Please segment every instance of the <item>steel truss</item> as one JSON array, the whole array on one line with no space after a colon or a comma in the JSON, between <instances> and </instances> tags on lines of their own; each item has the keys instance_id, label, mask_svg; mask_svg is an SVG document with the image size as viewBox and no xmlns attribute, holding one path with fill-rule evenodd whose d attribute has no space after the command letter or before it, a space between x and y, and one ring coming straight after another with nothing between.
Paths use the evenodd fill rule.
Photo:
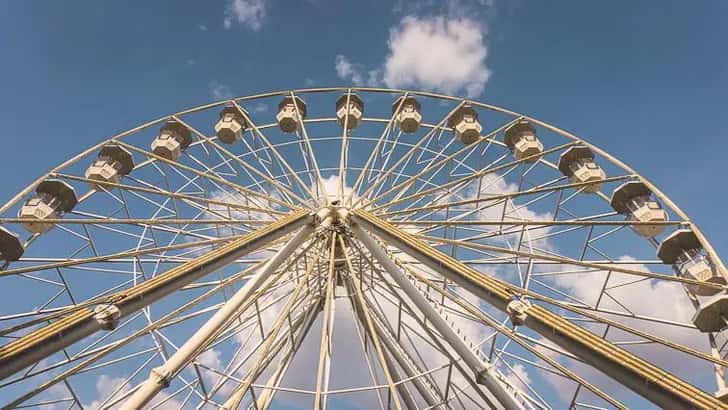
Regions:
<instances>
[{"instance_id":1,"label":"steel truss","mask_svg":"<svg viewBox=\"0 0 728 410\"><path fill-rule=\"evenodd\" d=\"M614 157L574 135L536 119L495 106L432 93L370 88L328 88L274 92L217 102L160 118L108 139L54 168L0 207L0 226L20 235L24 255L7 261L0 250L0 338L0 394L6 408L55 406L69 408L178 408L267 409L284 402L326 410L351 401L369 409L491 408L518 409L643 407L650 403L665 408L724 408L728 339L723 332L699 332L691 317L707 300L694 291L724 294L725 285L685 276L655 256L655 249L671 231L690 228L718 274L725 275L724 264L696 225L654 185ZM51 230L35 234L22 228L39 220L17 215L24 202L47 179L63 181L76 190L77 203L72 210L43 218ZM625 182L641 182L668 214L666 221L646 222L623 216L610 205L610 193ZM103 146L111 144L125 149L134 160L133 170L116 181L90 180L83 171ZM607 176L579 183L560 171L559 157L574 147L588 147ZM170 120L189 132L191 142L175 160L149 148L159 126ZM503 138L505 132L525 120L535 128L544 148L537 154L517 156ZM473 143L460 143L449 120L466 106L475 108L484 129ZM223 105L244 120L244 129L231 145L209 132ZM253 107L276 107L280 99L306 98L306 107L293 104L294 132L281 132L275 114ZM418 100L423 118L416 133L404 133L400 117L408 97ZM641 227L658 227L665 232L645 239L635 233ZM395 103L379 110L386 95ZM322 104L330 104L330 114L320 115Z\"/></svg>"}]
</instances>

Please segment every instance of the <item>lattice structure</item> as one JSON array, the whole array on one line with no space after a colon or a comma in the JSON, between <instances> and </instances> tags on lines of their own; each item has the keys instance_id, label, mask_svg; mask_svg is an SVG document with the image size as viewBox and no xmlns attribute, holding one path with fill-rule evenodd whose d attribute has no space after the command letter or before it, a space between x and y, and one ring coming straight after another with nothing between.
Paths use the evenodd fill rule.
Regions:
<instances>
[{"instance_id":1,"label":"lattice structure","mask_svg":"<svg viewBox=\"0 0 728 410\"><path fill-rule=\"evenodd\" d=\"M550 408L724 408L728 302L725 265L698 228L655 186L619 160L581 138L539 120L495 106L432 93L370 88L327 88L276 92L216 102L161 118L107 139L52 169L0 208L0 399L7 408L393 408L397 409Z\"/></svg>"}]
</instances>

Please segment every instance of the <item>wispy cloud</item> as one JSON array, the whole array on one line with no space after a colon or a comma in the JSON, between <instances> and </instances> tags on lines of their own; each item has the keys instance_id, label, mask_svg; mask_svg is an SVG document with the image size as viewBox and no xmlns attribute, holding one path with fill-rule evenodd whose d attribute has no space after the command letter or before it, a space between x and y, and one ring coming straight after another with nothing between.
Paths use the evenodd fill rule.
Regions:
<instances>
[{"instance_id":1,"label":"wispy cloud","mask_svg":"<svg viewBox=\"0 0 728 410\"><path fill-rule=\"evenodd\" d=\"M239 24L248 29L255 31L259 30L262 26L267 13L266 0L232 0L228 2L225 12L225 16L223 22L224 29L230 29L235 24Z\"/></svg>"},{"instance_id":2,"label":"wispy cloud","mask_svg":"<svg viewBox=\"0 0 728 410\"><path fill-rule=\"evenodd\" d=\"M218 82L211 82L209 89L210 95L217 100L228 99L232 98L234 96L232 91L229 86Z\"/></svg>"},{"instance_id":3,"label":"wispy cloud","mask_svg":"<svg viewBox=\"0 0 728 410\"><path fill-rule=\"evenodd\" d=\"M366 67L361 64L356 64L352 62L344 55L337 55L335 59L335 69L339 78L351 81L351 83L358 86L363 85L375 86L380 82L379 77L380 77L379 70L367 70Z\"/></svg>"},{"instance_id":4,"label":"wispy cloud","mask_svg":"<svg viewBox=\"0 0 728 410\"><path fill-rule=\"evenodd\" d=\"M259 113L268 111L268 105L264 103L260 102L256 104L252 107L253 112Z\"/></svg>"}]
</instances>

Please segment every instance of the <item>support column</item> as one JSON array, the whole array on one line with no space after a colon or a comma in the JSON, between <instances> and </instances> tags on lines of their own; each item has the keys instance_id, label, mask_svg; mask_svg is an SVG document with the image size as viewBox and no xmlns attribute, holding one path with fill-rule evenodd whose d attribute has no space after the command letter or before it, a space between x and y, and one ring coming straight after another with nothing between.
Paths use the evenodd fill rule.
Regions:
<instances>
[{"instance_id":1,"label":"support column","mask_svg":"<svg viewBox=\"0 0 728 410\"><path fill-rule=\"evenodd\" d=\"M694 408L709 409L728 408L725 404L694 386L588 331L539 305L534 304L526 309L525 325L583 360L659 406L665 408ZM365 211L355 210L350 213L352 225L360 225L401 250L498 309L505 312L509 302L524 292L521 288L473 269L437 250L412 235Z\"/></svg>"},{"instance_id":2,"label":"support column","mask_svg":"<svg viewBox=\"0 0 728 410\"><path fill-rule=\"evenodd\" d=\"M351 276L346 275L345 279L354 313L360 321L363 329L363 340L365 343L366 337L366 333L368 332L389 387L389 393L396 409L401 410L401 406L399 396L402 396L404 402L410 408L415 407L411 397L405 386L400 383L396 389L395 384L400 378L395 367L392 362L391 358L385 354L380 342L379 336L374 326L373 321L368 307L363 299L363 290L358 283L353 283ZM339 237L339 242L350 274L354 274L354 269L352 265L351 260L346 250L346 246L342 237Z\"/></svg>"},{"instance_id":3,"label":"support column","mask_svg":"<svg viewBox=\"0 0 728 410\"><path fill-rule=\"evenodd\" d=\"M301 210L228 243L193 260L186 262L142 283L99 300L97 307L84 307L67 316L0 347L0 380L59 351L72 344L100 330L113 328L120 319L131 314L174 292L188 284L216 270L221 268L279 238L303 226L314 222L315 217L308 212Z\"/></svg>"},{"instance_id":4,"label":"support column","mask_svg":"<svg viewBox=\"0 0 728 410\"><path fill-rule=\"evenodd\" d=\"M316 390L313 408L315 410L326 410L327 404L331 365L331 358L333 346L331 341L333 334L333 327L335 319L335 246L337 233L332 231L331 242L329 253L328 274L326 280L321 334L316 381Z\"/></svg>"},{"instance_id":5,"label":"support column","mask_svg":"<svg viewBox=\"0 0 728 410\"><path fill-rule=\"evenodd\" d=\"M300 323L294 323L294 329L288 329L292 333L299 328L302 330L294 336L291 336L291 342L286 348L282 355L277 368L269 378L266 385L271 388L264 389L259 393L256 404L258 410L267 410L270 406L279 386L283 380L294 359L295 355L318 315L316 314L322 309L322 303L320 299L317 299L305 314L302 321ZM273 350L270 355L271 360L276 356L283 346L282 342L280 346ZM284 335L286 339L289 336Z\"/></svg>"},{"instance_id":6,"label":"support column","mask_svg":"<svg viewBox=\"0 0 728 410\"><path fill-rule=\"evenodd\" d=\"M371 320L372 326L377 338L382 342L387 351L385 357L388 368L397 382L401 381L402 377L398 374L395 363L401 367L407 378L411 380L419 394L424 399L428 406L433 407L439 404L441 400L435 398L434 394L426 384L422 377L415 377L420 373L419 369L413 369L413 363L404 358L404 353L399 351L396 345L385 332L376 320ZM353 277L347 277L346 282L352 304L360 322L365 326L366 320L363 316L363 301L353 295L361 290L355 286ZM417 408L413 403L408 391L403 383L399 383L398 389L408 408Z\"/></svg>"},{"instance_id":7,"label":"support column","mask_svg":"<svg viewBox=\"0 0 728 410\"><path fill-rule=\"evenodd\" d=\"M222 406L223 409L232 410L237 410L245 395L253 382L264 368L263 364L266 362L266 358L272 349L275 341L284 324L285 320L289 317L291 310L295 305L300 294L308 283L309 278L313 270L319 262L320 255L316 255L312 264L308 267L304 276L295 288L286 305L282 308L264 341L263 345L259 350L257 359L249 369L242 383L235 387L233 392Z\"/></svg>"},{"instance_id":8,"label":"support column","mask_svg":"<svg viewBox=\"0 0 728 410\"><path fill-rule=\"evenodd\" d=\"M404 275L390 258L386 255L381 247L357 224L352 224L351 228L355 235L364 245L372 255L384 268L420 311L426 316L428 320L475 374L479 384L483 384L496 398L505 409L522 409L523 407L515 397L514 393L508 390L495 376L489 364L484 363L464 342L438 313L428 301Z\"/></svg>"},{"instance_id":9,"label":"support column","mask_svg":"<svg viewBox=\"0 0 728 410\"><path fill-rule=\"evenodd\" d=\"M206 323L171 356L163 366L153 369L149 377L137 391L121 406L122 410L140 409L146 404L162 389L167 387L176 374L180 371L210 343L225 327L233 319L244 303L250 301L251 296L290 255L309 238L314 229L312 224L306 225L282 248L221 307Z\"/></svg>"}]
</instances>

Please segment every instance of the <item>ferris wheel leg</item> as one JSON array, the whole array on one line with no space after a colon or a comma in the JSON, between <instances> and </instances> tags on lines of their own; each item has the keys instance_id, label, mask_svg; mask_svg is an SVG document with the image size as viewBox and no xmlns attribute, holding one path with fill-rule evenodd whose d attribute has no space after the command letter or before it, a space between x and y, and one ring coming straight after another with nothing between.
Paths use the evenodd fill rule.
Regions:
<instances>
[{"instance_id":1,"label":"ferris wheel leg","mask_svg":"<svg viewBox=\"0 0 728 410\"><path fill-rule=\"evenodd\" d=\"M428 320L476 375L476 380L491 392L505 409L521 409L524 407L518 401L512 391L510 391L496 378L490 365L483 362L464 342L455 332L422 294L400 271L396 265L376 242L357 224L352 224L351 228L355 235L364 245L389 274L421 312L426 316Z\"/></svg>"},{"instance_id":2,"label":"ferris wheel leg","mask_svg":"<svg viewBox=\"0 0 728 410\"><path fill-rule=\"evenodd\" d=\"M421 370L417 368L415 363L407 356L406 352L400 351L400 348L389 332L380 323L380 319L376 311L371 312L373 328L377 336L387 350L387 365L394 377L398 380L403 380L396 372L397 368L396 363L403 371L406 379L411 380L417 391L429 406L434 408L442 402L426 383L421 374ZM352 303L360 321L364 324L366 319L362 317L362 304L367 301L359 301L358 298L350 297ZM401 394L409 408L416 408L418 407L410 404L411 398L408 399L409 393L401 382L398 386ZM353 276L345 280L351 296L360 290L355 288Z\"/></svg>"},{"instance_id":3,"label":"ferris wheel leg","mask_svg":"<svg viewBox=\"0 0 728 410\"><path fill-rule=\"evenodd\" d=\"M161 299L188 284L216 270L228 265L237 259L269 243L294 231L302 226L313 225L318 219L306 211L298 211L200 256L130 288L106 297L95 306L84 306L51 324L38 329L0 347L0 380L55 353L100 330L109 330L115 328L120 319L133 313Z\"/></svg>"},{"instance_id":4,"label":"ferris wheel leg","mask_svg":"<svg viewBox=\"0 0 728 410\"><path fill-rule=\"evenodd\" d=\"M172 378L206 347L214 338L234 317L244 303L250 299L253 294L292 253L307 240L315 228L312 224L306 225L282 248L239 290L199 329L171 356L163 366L153 369L148 378L142 385L120 408L124 410L140 409L154 397L159 391L168 386Z\"/></svg>"},{"instance_id":5,"label":"ferris wheel leg","mask_svg":"<svg viewBox=\"0 0 728 410\"><path fill-rule=\"evenodd\" d=\"M303 341L307 336L323 305L320 299L316 299L299 319L295 320L293 324L281 338L285 340L291 340L286 346L278 365L265 384L268 388L264 388L258 395L255 407L259 410L266 410L270 407L275 395L287 372L293 362L295 355L298 351ZM271 359L277 356L280 350L284 348L282 343L278 348L271 352L269 356Z\"/></svg>"},{"instance_id":6,"label":"ferris wheel leg","mask_svg":"<svg viewBox=\"0 0 728 410\"><path fill-rule=\"evenodd\" d=\"M539 305L533 304L526 311L525 325L624 385L643 397L664 408L699 408L703 409L728 408L725 404L691 384L621 348ZM496 308L505 312L510 301L523 292L521 288L478 271L433 248L416 237L363 210L355 210L350 213L352 228L363 233L360 225L465 289L476 295Z\"/></svg>"}]
</instances>

